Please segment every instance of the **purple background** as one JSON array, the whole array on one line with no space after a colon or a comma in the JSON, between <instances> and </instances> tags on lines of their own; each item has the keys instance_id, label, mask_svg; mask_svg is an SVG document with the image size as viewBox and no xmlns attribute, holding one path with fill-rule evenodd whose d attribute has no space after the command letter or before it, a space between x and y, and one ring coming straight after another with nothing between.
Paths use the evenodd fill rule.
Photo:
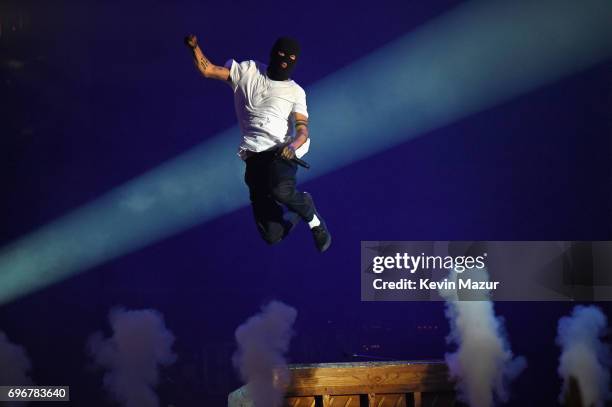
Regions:
<instances>
[{"instance_id":1,"label":"purple background","mask_svg":"<svg viewBox=\"0 0 612 407\"><path fill-rule=\"evenodd\" d=\"M312 193L333 234L334 244L324 256L317 253L303 224L282 244L268 248L258 235L247 207L85 272L66 281L0 307L0 326L14 343L25 345L34 363L32 374L37 384L70 385L74 405L110 406L102 389L100 372L92 370L84 346L90 333L108 328L107 315L110 307L155 308L164 314L168 328L176 335L177 364L164 370L159 388L163 404L190 405L222 405L239 382L230 365L234 329L269 299L279 299L297 308L296 333L289 356L292 362L352 361L352 352L399 359L443 358L448 328L441 303L360 303L359 258L360 240L612 240L611 164L612 60L590 69L306 183L302 187ZM352 2L348 5L319 0L297 5L293 1L274 6L243 0L209 3L193 1L66 1L45 2L9 0L0 5L1 38L0 182L3 186L0 244L4 245L236 124L230 90L222 84L204 80L196 73L181 37L195 32L206 55L218 65L230 58L265 60L276 36L290 33L302 42L303 52L294 77L304 88L461 3L456 1ZM495 309L504 317L514 353L527 356L529 367L514 385L514 403L554 404L561 384L555 373L558 354L554 341L557 319L571 310L571 303L498 303ZM6 60L24 61L21 69L10 69ZM334 134L311 134L313 140Z\"/></svg>"}]
</instances>

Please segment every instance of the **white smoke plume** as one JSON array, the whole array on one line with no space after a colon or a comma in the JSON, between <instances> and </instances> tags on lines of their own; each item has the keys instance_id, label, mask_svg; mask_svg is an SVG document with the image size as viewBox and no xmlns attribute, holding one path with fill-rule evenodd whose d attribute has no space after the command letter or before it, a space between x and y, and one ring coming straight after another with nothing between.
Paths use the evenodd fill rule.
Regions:
<instances>
[{"instance_id":1,"label":"white smoke plume","mask_svg":"<svg viewBox=\"0 0 612 407\"><path fill-rule=\"evenodd\" d=\"M289 348L289 344L293 333L292 328L298 312L293 308L281 302L273 301L263 307L261 312L251 317L244 323L238 327L235 333L238 349L233 358L234 363L246 385L248 393L255 407L278 407L282 405L285 387L289 382L289 373L284 356Z\"/></svg>"},{"instance_id":2,"label":"white smoke plume","mask_svg":"<svg viewBox=\"0 0 612 407\"><path fill-rule=\"evenodd\" d=\"M563 317L558 322L557 343L563 351L560 358L558 372L563 381L563 387L560 397L562 402L569 385L570 377L574 377L578 383L582 397L582 405L586 407L595 406L599 407L604 405L605 401L611 397L609 389L610 383L610 349L600 338L606 333L607 319L600 309L595 306L575 306L571 315Z\"/></svg>"},{"instance_id":3,"label":"white smoke plume","mask_svg":"<svg viewBox=\"0 0 612 407\"><path fill-rule=\"evenodd\" d=\"M159 399L153 388L158 384L160 365L169 365L175 362L176 356L171 349L175 337L165 326L162 315L154 310L133 310L115 309L110 312L109 318L113 333L111 337L105 339L101 332L96 333L89 339L88 348L96 363L107 370L103 379L105 388L115 400L125 407L159 407Z\"/></svg>"},{"instance_id":4,"label":"white smoke plume","mask_svg":"<svg viewBox=\"0 0 612 407\"><path fill-rule=\"evenodd\" d=\"M15 385L28 385L33 383L28 374L31 368L31 362L24 347L16 344L12 343L4 332L0 331L0 386Z\"/></svg>"},{"instance_id":5,"label":"white smoke plume","mask_svg":"<svg viewBox=\"0 0 612 407\"><path fill-rule=\"evenodd\" d=\"M5 386L30 385L34 383L28 374L31 368L31 362L24 347L16 344L12 343L4 332L0 331L0 386ZM25 402L5 402L5 404L0 403L0 405L4 405L8 407L15 407L20 406L24 407L30 403Z\"/></svg>"},{"instance_id":6,"label":"white smoke plume","mask_svg":"<svg viewBox=\"0 0 612 407\"><path fill-rule=\"evenodd\" d=\"M458 299L455 291L439 291L446 300L446 315L449 321L451 330L446 342L457 346L457 350L453 353L447 353L445 357L451 377L456 381L457 397L472 407L491 407L497 402L504 402L508 400L508 384L526 368L526 361L524 357L514 357L506 338L502 320L496 317L492 301L488 300L488 295L483 296L480 300L462 301ZM489 281L485 270L479 278L480 281ZM449 281L456 281L456 273L452 270L449 276ZM469 276L476 280L475 272Z\"/></svg>"}]
</instances>

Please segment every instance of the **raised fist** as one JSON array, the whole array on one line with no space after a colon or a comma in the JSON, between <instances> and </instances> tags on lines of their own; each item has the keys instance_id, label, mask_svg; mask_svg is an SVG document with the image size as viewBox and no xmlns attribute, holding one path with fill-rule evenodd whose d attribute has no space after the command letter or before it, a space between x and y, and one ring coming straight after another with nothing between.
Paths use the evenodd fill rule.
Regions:
<instances>
[{"instance_id":1,"label":"raised fist","mask_svg":"<svg viewBox=\"0 0 612 407\"><path fill-rule=\"evenodd\" d=\"M198 46L197 39L196 35L190 34L184 38L184 42L189 48L194 49Z\"/></svg>"}]
</instances>

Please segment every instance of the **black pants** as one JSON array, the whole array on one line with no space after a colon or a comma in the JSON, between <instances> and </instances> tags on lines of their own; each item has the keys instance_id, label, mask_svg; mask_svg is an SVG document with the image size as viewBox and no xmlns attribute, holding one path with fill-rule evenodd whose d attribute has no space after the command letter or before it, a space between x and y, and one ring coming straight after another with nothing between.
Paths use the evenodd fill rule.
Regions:
<instances>
[{"instance_id":1,"label":"black pants","mask_svg":"<svg viewBox=\"0 0 612 407\"><path fill-rule=\"evenodd\" d=\"M310 200L306 198L304 193L296 190L296 182L297 164L276 156L277 150L272 150L255 154L246 159L245 181L249 189L251 204L258 231L266 242L271 243L279 242L287 233L289 226L283 217L283 209L279 204L286 206L288 210L297 213L304 221L310 221L314 214L314 209Z\"/></svg>"}]
</instances>

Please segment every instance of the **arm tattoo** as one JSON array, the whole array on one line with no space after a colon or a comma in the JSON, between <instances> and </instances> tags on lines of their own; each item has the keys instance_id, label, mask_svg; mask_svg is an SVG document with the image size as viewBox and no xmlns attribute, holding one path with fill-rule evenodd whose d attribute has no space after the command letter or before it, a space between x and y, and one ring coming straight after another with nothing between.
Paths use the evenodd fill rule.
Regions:
<instances>
[{"instance_id":1,"label":"arm tattoo","mask_svg":"<svg viewBox=\"0 0 612 407\"><path fill-rule=\"evenodd\" d=\"M206 57L202 56L199 61L199 64L202 69L203 70L205 71L210 63Z\"/></svg>"},{"instance_id":2,"label":"arm tattoo","mask_svg":"<svg viewBox=\"0 0 612 407\"><path fill-rule=\"evenodd\" d=\"M296 130L299 126L303 126L308 127L308 122L305 120L296 120L295 125Z\"/></svg>"}]
</instances>

